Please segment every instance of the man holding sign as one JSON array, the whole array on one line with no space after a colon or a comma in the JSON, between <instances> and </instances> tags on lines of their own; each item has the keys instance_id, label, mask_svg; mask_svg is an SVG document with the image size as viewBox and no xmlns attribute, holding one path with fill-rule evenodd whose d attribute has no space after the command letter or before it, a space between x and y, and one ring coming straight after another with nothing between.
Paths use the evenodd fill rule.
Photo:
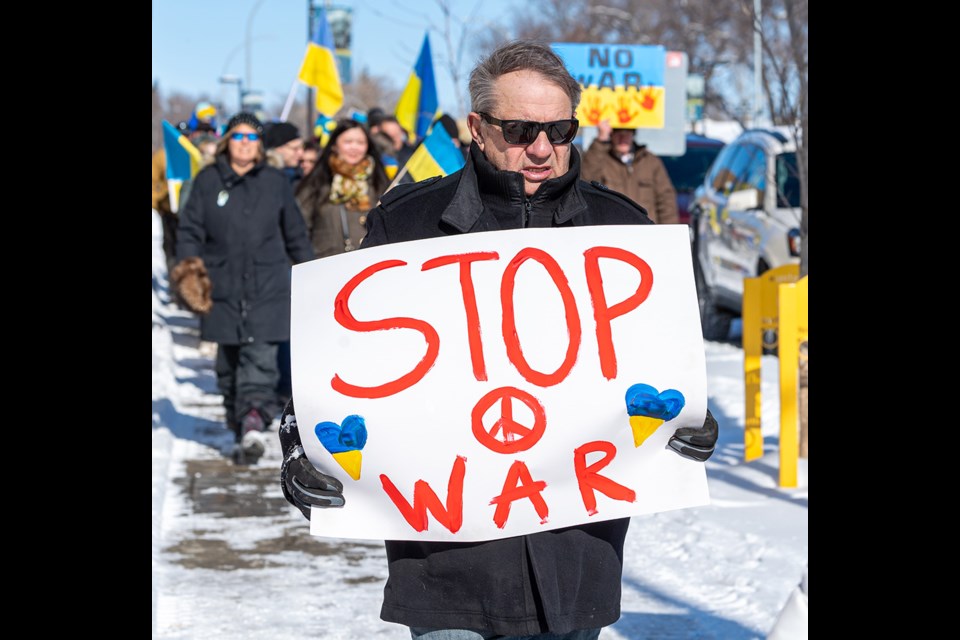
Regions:
<instances>
[{"instance_id":1,"label":"man holding sign","mask_svg":"<svg viewBox=\"0 0 960 640\"><path fill-rule=\"evenodd\" d=\"M579 362L570 348L561 368L547 376L529 366L518 367L526 380L542 388L535 393L502 385L477 400L472 430L476 446L469 455L455 456L447 488L446 509L424 480L416 482L412 507L407 500L412 485L384 471L376 482L409 526L408 537L385 540L389 571L380 618L410 627L413 640L469 640L541 636L556 640L596 640L602 628L619 619L623 550L629 517L587 520L608 506L596 504L595 495L631 503L636 492L599 474L600 462L588 462L586 450L606 464L614 458L613 444L592 438L591 425L584 425L575 465L586 512L571 526L550 526L549 519L564 523L562 507L549 506L541 493L547 468L533 464L535 454L554 434L572 435L545 427L548 412L536 396L555 392L559 378L578 375L592 366L608 380L617 379L617 365L609 335L609 320L641 304L652 283L653 273L645 261L619 248L599 247L577 263L593 297L599 358ZM471 325L468 360L474 380L498 386L491 362L502 353L483 355L476 301L484 292L471 293L470 265L459 251L466 234L534 228L653 224L642 209L624 196L580 180L580 156L571 143L579 128L576 113L582 89L549 46L521 40L498 47L472 71L469 84L472 107L468 120L473 140L466 166L454 174L392 189L368 215L363 249L404 242L447 237L450 254L414 265L428 279L459 260L464 304ZM343 483L357 482L357 489L371 478L361 473L363 445L395 435L376 428L377 411L428 374L441 378L445 364L437 362L441 338L426 320L390 318L399 324L379 328L417 329L428 342L428 353L415 369L391 383L373 387L358 385L356 372L391 366L361 355L355 369L325 379L341 399L373 399L366 416L348 415L338 423L310 419L301 437L291 401L281 421L281 484L285 497L309 519L313 508L343 507L350 496ZM468 475L480 456L519 453L502 484L492 527L509 532L512 500L534 505L543 526L520 535L456 537L477 528L456 508L483 479ZM630 431L618 445L630 452L683 409L683 395L673 389L658 389L641 381L617 392L623 415L615 421ZM504 305L529 293L516 269L527 258L545 265L563 298L570 347L584 333L574 297L586 295L567 286L562 264L535 247L516 252L505 243L498 248L504 259ZM375 274L388 278L407 262L389 259L364 269L339 289L335 304L314 304L340 323L332 331L365 324L352 314L365 303L357 288ZM712 454L717 438L717 424L707 410L703 427L680 427L658 444L701 463ZM598 258L618 258L641 272L641 286L623 301L606 303ZM516 310L504 308L503 337L512 363L528 364L515 339L522 331ZM438 438L450 436L453 416L424 425L403 422L410 417L387 413L399 425L432 430ZM337 468L312 463L321 444ZM492 426L481 419L496 406L502 418ZM439 532L427 527L426 510L442 521ZM303 414L314 412L315 398L299 399ZM335 257L359 264L366 250ZM494 264L493 252L473 252L474 259ZM420 473L433 473L419 459L406 462ZM298 386L299 349L294 355L295 397ZM688 465L670 451L668 463ZM327 512L333 522L348 510ZM423 403L420 416L430 416L431 407ZM483 284L481 269L476 267L475 282ZM299 273L294 271L295 303ZM468 347L451 345L463 355ZM580 406L595 402L586 396Z\"/></svg>"},{"instance_id":2,"label":"man holding sign","mask_svg":"<svg viewBox=\"0 0 960 640\"><path fill-rule=\"evenodd\" d=\"M601 120L598 125L598 135L584 154L581 175L584 180L600 182L609 188L623 193L642 206L653 221L658 224L679 224L676 190L662 160L650 151L645 144L638 144L635 140L636 130L632 128L613 128L608 120Z\"/></svg>"}]
</instances>

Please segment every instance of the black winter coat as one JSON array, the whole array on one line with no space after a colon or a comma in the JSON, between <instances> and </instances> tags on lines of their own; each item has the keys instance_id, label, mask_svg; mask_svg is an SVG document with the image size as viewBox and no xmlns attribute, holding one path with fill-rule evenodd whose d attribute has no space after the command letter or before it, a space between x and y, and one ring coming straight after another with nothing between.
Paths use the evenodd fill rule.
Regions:
<instances>
[{"instance_id":1,"label":"black winter coat","mask_svg":"<svg viewBox=\"0 0 960 640\"><path fill-rule=\"evenodd\" d=\"M213 306L209 314L201 317L201 339L227 345L235 345L257 341L276 342L289 340L290 327L291 266L314 258L304 222L288 178L278 170L261 162L242 177L232 170L225 154L220 154L213 164L200 171L194 178L190 197L179 216L176 253L178 260L196 256L203 259L213 285Z\"/></svg>"},{"instance_id":2,"label":"black winter coat","mask_svg":"<svg viewBox=\"0 0 960 640\"><path fill-rule=\"evenodd\" d=\"M468 543L385 541L389 572L380 618L413 627L487 629L501 635L527 635L547 632L558 633L607 626L620 618L623 546L630 519L622 518L492 541ZM387 193L367 217L368 234L360 247L464 233L528 227L559 227L614 224L652 224L643 209L626 197L579 179L580 157L572 147L570 170L564 176L545 182L529 200L525 197L520 173L495 170L474 143L465 169L444 178L397 187Z\"/></svg>"}]
</instances>

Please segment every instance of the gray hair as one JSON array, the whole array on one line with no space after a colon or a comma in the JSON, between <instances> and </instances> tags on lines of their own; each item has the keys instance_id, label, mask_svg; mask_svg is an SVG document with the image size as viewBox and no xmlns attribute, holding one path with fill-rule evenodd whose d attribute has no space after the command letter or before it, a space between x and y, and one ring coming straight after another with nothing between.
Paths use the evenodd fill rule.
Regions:
<instances>
[{"instance_id":1,"label":"gray hair","mask_svg":"<svg viewBox=\"0 0 960 640\"><path fill-rule=\"evenodd\" d=\"M527 40L516 40L499 46L485 58L481 59L470 73L469 86L472 111L491 112L497 105L497 96L494 86L495 81L504 74L522 70L531 71L539 74L565 91L571 101L572 113L578 107L581 95L581 86L568 71L562 59L545 43Z\"/></svg>"}]
</instances>

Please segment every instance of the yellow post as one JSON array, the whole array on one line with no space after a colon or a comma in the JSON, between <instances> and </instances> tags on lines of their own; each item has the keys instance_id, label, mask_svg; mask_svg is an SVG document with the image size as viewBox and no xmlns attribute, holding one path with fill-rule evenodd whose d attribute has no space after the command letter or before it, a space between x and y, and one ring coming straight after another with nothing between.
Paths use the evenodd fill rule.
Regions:
<instances>
[{"instance_id":1,"label":"yellow post","mask_svg":"<svg viewBox=\"0 0 960 640\"><path fill-rule=\"evenodd\" d=\"M761 282L759 278L745 278L744 285L742 316L742 342L744 358L745 400L745 418L744 449L746 462L760 458L763 453L763 440L761 428L761 350L762 330L760 325L761 305Z\"/></svg>"},{"instance_id":2,"label":"yellow post","mask_svg":"<svg viewBox=\"0 0 960 640\"><path fill-rule=\"evenodd\" d=\"M798 444L798 406L797 408L799 349L797 311L797 287L795 283L779 284L778 301L778 318L780 409L779 471L779 487L797 488Z\"/></svg>"},{"instance_id":3,"label":"yellow post","mask_svg":"<svg viewBox=\"0 0 960 640\"><path fill-rule=\"evenodd\" d=\"M784 282L795 282L799 274L799 265L787 264L767 271L755 278L745 278L741 313L742 323L742 343L744 355L745 393L745 426L744 441L746 462L760 458L763 454L761 386L761 359L763 346L775 347L777 343L763 345L763 334L768 330L777 330L778 314L778 285Z\"/></svg>"},{"instance_id":4,"label":"yellow post","mask_svg":"<svg viewBox=\"0 0 960 640\"><path fill-rule=\"evenodd\" d=\"M802 360L798 361L798 369L803 378L799 380L798 404L800 422L799 427L799 455L804 458L808 458L808 416L807 409L808 387L808 345L801 354ZM798 344L802 346L808 342L808 276L804 276L797 283L797 322L798 334L797 338Z\"/></svg>"},{"instance_id":5,"label":"yellow post","mask_svg":"<svg viewBox=\"0 0 960 640\"><path fill-rule=\"evenodd\" d=\"M808 340L808 275L797 281L797 312L798 342L801 343Z\"/></svg>"}]
</instances>

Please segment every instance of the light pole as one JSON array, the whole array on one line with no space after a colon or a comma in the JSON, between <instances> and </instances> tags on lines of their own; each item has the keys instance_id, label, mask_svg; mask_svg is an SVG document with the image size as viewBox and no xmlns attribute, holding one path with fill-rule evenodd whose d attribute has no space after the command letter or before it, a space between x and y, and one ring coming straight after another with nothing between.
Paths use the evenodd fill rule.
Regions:
<instances>
[{"instance_id":1,"label":"light pole","mask_svg":"<svg viewBox=\"0 0 960 640\"><path fill-rule=\"evenodd\" d=\"M226 84L237 84L240 92L240 99L238 103L237 112L242 111L244 107L243 100L246 95L253 93L251 89L243 90L244 80L232 74L226 74L234 57L242 50L246 50L247 46L254 41L272 40L277 39L275 35L262 35L250 39L248 43L246 39L238 44L228 55L223 66L221 74L222 78L220 82ZM247 85L249 88L249 81Z\"/></svg>"},{"instance_id":2,"label":"light pole","mask_svg":"<svg viewBox=\"0 0 960 640\"><path fill-rule=\"evenodd\" d=\"M257 1L250 11L247 22L245 46L246 50L246 70L245 79L247 86L252 86L251 55L251 33L254 15L261 4L262 4L263 0L257 0Z\"/></svg>"}]
</instances>

